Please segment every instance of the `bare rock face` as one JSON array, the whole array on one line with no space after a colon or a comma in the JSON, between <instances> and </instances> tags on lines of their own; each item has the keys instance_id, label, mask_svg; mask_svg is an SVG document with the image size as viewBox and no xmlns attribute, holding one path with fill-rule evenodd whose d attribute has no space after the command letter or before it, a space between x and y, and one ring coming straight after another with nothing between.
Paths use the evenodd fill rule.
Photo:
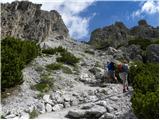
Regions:
<instances>
[{"instance_id":1,"label":"bare rock face","mask_svg":"<svg viewBox=\"0 0 160 120\"><path fill-rule=\"evenodd\" d=\"M159 60L159 45L157 44L152 44L148 46L146 52L147 50L147 60L150 62L157 62L158 64Z\"/></svg>"},{"instance_id":2,"label":"bare rock face","mask_svg":"<svg viewBox=\"0 0 160 120\"><path fill-rule=\"evenodd\" d=\"M61 36L67 37L68 35L68 30L63 22L62 18L61 17L58 12L54 10L50 11L51 12L41 10L41 4L33 4L32 2L24 1L16 1L9 4L10 3L2 4L1 5L1 17L2 33L1 31L2 38L6 36L12 36L24 39L33 40L34 40L37 42L41 42L46 40L50 34L57 34Z\"/></svg>"},{"instance_id":3,"label":"bare rock face","mask_svg":"<svg viewBox=\"0 0 160 120\"><path fill-rule=\"evenodd\" d=\"M132 27L134 28L129 29L121 22L115 22L115 24L108 26L107 26L103 28L99 28L95 30L91 33L91 37L89 43L90 44L95 47L97 48L104 49L108 47L111 47L118 48L122 46L127 46L130 39L139 38L151 40L158 39L159 33L159 27L155 28L149 25L148 25L147 21L143 20L141 20L138 22L138 26Z\"/></svg>"},{"instance_id":4,"label":"bare rock face","mask_svg":"<svg viewBox=\"0 0 160 120\"><path fill-rule=\"evenodd\" d=\"M100 47L106 47L110 46L112 47L116 47L120 45L124 45L128 43L127 42L128 28L121 22L117 22L113 25L107 26L103 28L101 28L94 30L91 34L90 42L88 42L92 45L96 46L97 48Z\"/></svg>"},{"instance_id":5,"label":"bare rock face","mask_svg":"<svg viewBox=\"0 0 160 120\"><path fill-rule=\"evenodd\" d=\"M138 22L138 26L136 26L132 28L131 27L130 34L132 35L139 38L148 39L153 40L151 39L158 38L159 34L159 29L157 28L151 27L153 26L148 25L147 21L143 20L141 20Z\"/></svg>"}]
</instances>

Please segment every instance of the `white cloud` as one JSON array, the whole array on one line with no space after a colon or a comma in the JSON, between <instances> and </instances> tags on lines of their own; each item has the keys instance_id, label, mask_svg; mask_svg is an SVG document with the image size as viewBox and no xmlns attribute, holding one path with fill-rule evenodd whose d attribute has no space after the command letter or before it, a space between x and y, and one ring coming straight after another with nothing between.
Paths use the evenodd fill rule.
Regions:
<instances>
[{"instance_id":1,"label":"white cloud","mask_svg":"<svg viewBox=\"0 0 160 120\"><path fill-rule=\"evenodd\" d=\"M159 12L159 1L149 0L146 1L140 4L140 8L141 7L139 10L135 11L132 13L132 17L138 17L145 13L146 14L151 14L149 15L154 14Z\"/></svg>"},{"instance_id":2,"label":"white cloud","mask_svg":"<svg viewBox=\"0 0 160 120\"><path fill-rule=\"evenodd\" d=\"M87 8L88 7L94 3L94 0L87 0L75 1L71 0L65 1L67 0L62 0L61 2L51 3L46 3L42 5L42 9L47 10L55 9L56 10L61 14L64 22L68 28L71 36L72 37L76 39L81 39L89 34L89 23L92 17L96 15L94 12L94 15L86 17L82 17L79 15L81 12L86 10Z\"/></svg>"},{"instance_id":3,"label":"white cloud","mask_svg":"<svg viewBox=\"0 0 160 120\"><path fill-rule=\"evenodd\" d=\"M57 10L61 15L63 20L67 27L68 27L70 36L76 39L81 39L89 34L89 23L92 18L97 14L95 13L94 12L91 16L83 17L80 16L80 13L84 11L96 1L97 0L51 0L28 0L31 1L34 3L38 3L42 4L42 8L41 9L50 11L51 10ZM13 0L1 0L1 2L11 2L15 0ZM18 0L20 1L22 0Z\"/></svg>"}]
</instances>

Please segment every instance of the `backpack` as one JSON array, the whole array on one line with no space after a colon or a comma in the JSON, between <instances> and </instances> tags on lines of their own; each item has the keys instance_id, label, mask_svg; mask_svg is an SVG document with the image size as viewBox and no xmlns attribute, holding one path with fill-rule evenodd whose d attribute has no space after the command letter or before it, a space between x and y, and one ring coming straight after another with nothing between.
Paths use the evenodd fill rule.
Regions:
<instances>
[{"instance_id":1,"label":"backpack","mask_svg":"<svg viewBox=\"0 0 160 120\"><path fill-rule=\"evenodd\" d=\"M123 68L122 70L122 64L118 64L117 66L118 72L122 72Z\"/></svg>"},{"instance_id":2,"label":"backpack","mask_svg":"<svg viewBox=\"0 0 160 120\"><path fill-rule=\"evenodd\" d=\"M129 68L127 64L123 64L122 66L123 72L128 72L129 70Z\"/></svg>"},{"instance_id":3,"label":"backpack","mask_svg":"<svg viewBox=\"0 0 160 120\"><path fill-rule=\"evenodd\" d=\"M114 70L114 64L115 63L111 62L107 65L108 70Z\"/></svg>"}]
</instances>

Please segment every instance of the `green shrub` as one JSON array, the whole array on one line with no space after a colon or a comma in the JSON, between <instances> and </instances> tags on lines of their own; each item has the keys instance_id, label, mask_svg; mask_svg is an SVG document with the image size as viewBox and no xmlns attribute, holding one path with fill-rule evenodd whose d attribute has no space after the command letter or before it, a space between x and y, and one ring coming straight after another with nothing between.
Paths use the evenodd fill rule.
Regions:
<instances>
[{"instance_id":1,"label":"green shrub","mask_svg":"<svg viewBox=\"0 0 160 120\"><path fill-rule=\"evenodd\" d=\"M54 79L48 74L43 74L42 73L40 82L34 85L33 88L34 89L35 89L43 93L43 92L47 92L52 88L53 88L54 83Z\"/></svg>"},{"instance_id":2,"label":"green shrub","mask_svg":"<svg viewBox=\"0 0 160 120\"><path fill-rule=\"evenodd\" d=\"M46 66L46 67L51 70L58 70L62 68L62 64L60 63L53 63Z\"/></svg>"},{"instance_id":3,"label":"green shrub","mask_svg":"<svg viewBox=\"0 0 160 120\"><path fill-rule=\"evenodd\" d=\"M47 54L53 54L51 55L58 53L62 53L66 51L66 49L61 46L58 46L60 47L46 49L42 50L42 53Z\"/></svg>"},{"instance_id":4,"label":"green shrub","mask_svg":"<svg viewBox=\"0 0 160 120\"><path fill-rule=\"evenodd\" d=\"M93 55L96 53L93 51L89 50L86 50L83 52Z\"/></svg>"},{"instance_id":5,"label":"green shrub","mask_svg":"<svg viewBox=\"0 0 160 120\"><path fill-rule=\"evenodd\" d=\"M138 118L142 118L146 119L146 118L150 119L159 118L159 65L156 63L148 63L146 64L138 62L134 64L138 65L136 66L138 67L132 66L131 66L129 75L131 80L133 84L134 92L131 100L134 113L135 113Z\"/></svg>"},{"instance_id":6,"label":"green shrub","mask_svg":"<svg viewBox=\"0 0 160 120\"><path fill-rule=\"evenodd\" d=\"M2 40L1 45L1 53L2 57L1 58L2 66L1 70L2 72L2 76L1 80L2 90L4 90L7 88L13 87L17 85L22 83L22 73L21 71L25 66L27 64L32 60L39 55L39 50L40 52L39 46L37 46L34 42L28 41L22 41L22 40L11 37L6 37L6 38Z\"/></svg>"},{"instance_id":7,"label":"green shrub","mask_svg":"<svg viewBox=\"0 0 160 120\"><path fill-rule=\"evenodd\" d=\"M50 87L48 84L49 83L45 83L41 82L39 83L34 86L36 90L40 91L41 92L45 92L49 91Z\"/></svg>"},{"instance_id":8,"label":"green shrub","mask_svg":"<svg viewBox=\"0 0 160 120\"><path fill-rule=\"evenodd\" d=\"M63 52L65 53L61 53L61 57L56 58L57 62L61 62L65 64L73 65L73 66L77 63L79 62L79 58L75 57L74 55L69 52Z\"/></svg>"},{"instance_id":9,"label":"green shrub","mask_svg":"<svg viewBox=\"0 0 160 120\"><path fill-rule=\"evenodd\" d=\"M29 118L32 119L38 117L38 111L34 108L32 112L29 113Z\"/></svg>"},{"instance_id":10,"label":"green shrub","mask_svg":"<svg viewBox=\"0 0 160 120\"><path fill-rule=\"evenodd\" d=\"M68 67L67 66L63 66L62 69L63 73L70 74L72 74L72 70Z\"/></svg>"}]
</instances>

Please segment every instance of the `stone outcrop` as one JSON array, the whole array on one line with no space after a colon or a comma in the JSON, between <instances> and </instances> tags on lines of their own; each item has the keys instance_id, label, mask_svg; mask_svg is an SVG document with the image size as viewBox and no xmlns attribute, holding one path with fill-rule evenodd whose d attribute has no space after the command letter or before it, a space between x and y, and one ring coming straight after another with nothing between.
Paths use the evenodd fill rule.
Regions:
<instances>
[{"instance_id":1,"label":"stone outcrop","mask_svg":"<svg viewBox=\"0 0 160 120\"><path fill-rule=\"evenodd\" d=\"M157 44L152 44L148 46L146 51L147 55L147 61L150 62L157 62L158 64L159 60L159 45Z\"/></svg>"},{"instance_id":2,"label":"stone outcrop","mask_svg":"<svg viewBox=\"0 0 160 120\"><path fill-rule=\"evenodd\" d=\"M12 36L24 39L33 40L38 41L36 42L41 42L46 40L50 34L55 34L59 36L62 36L67 37L68 35L68 30L63 22L63 21L60 15L57 11L53 10L49 12L39 9L41 8L41 4L33 4L32 2L24 1L14 1L16 2L1 4L1 24L2 30L1 32L2 38L6 36Z\"/></svg>"},{"instance_id":3,"label":"stone outcrop","mask_svg":"<svg viewBox=\"0 0 160 120\"><path fill-rule=\"evenodd\" d=\"M117 22L113 25L107 26L103 28L99 28L93 31L91 34L90 42L88 42L92 45L95 45L97 47L107 47L109 46L116 47L123 44L123 45L127 44L127 38L128 32L129 32L127 27L121 22Z\"/></svg>"},{"instance_id":4,"label":"stone outcrop","mask_svg":"<svg viewBox=\"0 0 160 120\"><path fill-rule=\"evenodd\" d=\"M102 27L104 28L99 28L95 30L91 33L91 35L89 43L90 44L95 47L103 49L109 47L119 48L119 47L128 45L128 41L137 38L145 39L149 40L153 40L158 39L159 33L159 27L155 28L149 25L148 24L145 20L141 20L138 22L138 26L132 27L134 28L129 29L121 22L115 22L115 24L108 26Z\"/></svg>"},{"instance_id":5,"label":"stone outcrop","mask_svg":"<svg viewBox=\"0 0 160 120\"><path fill-rule=\"evenodd\" d=\"M158 38L159 34L159 29L157 28L155 28L149 25L148 24L145 20L141 20L138 22L138 26L136 26L132 28L131 27L130 34L132 35L139 38L147 39L151 40L155 38Z\"/></svg>"}]
</instances>

